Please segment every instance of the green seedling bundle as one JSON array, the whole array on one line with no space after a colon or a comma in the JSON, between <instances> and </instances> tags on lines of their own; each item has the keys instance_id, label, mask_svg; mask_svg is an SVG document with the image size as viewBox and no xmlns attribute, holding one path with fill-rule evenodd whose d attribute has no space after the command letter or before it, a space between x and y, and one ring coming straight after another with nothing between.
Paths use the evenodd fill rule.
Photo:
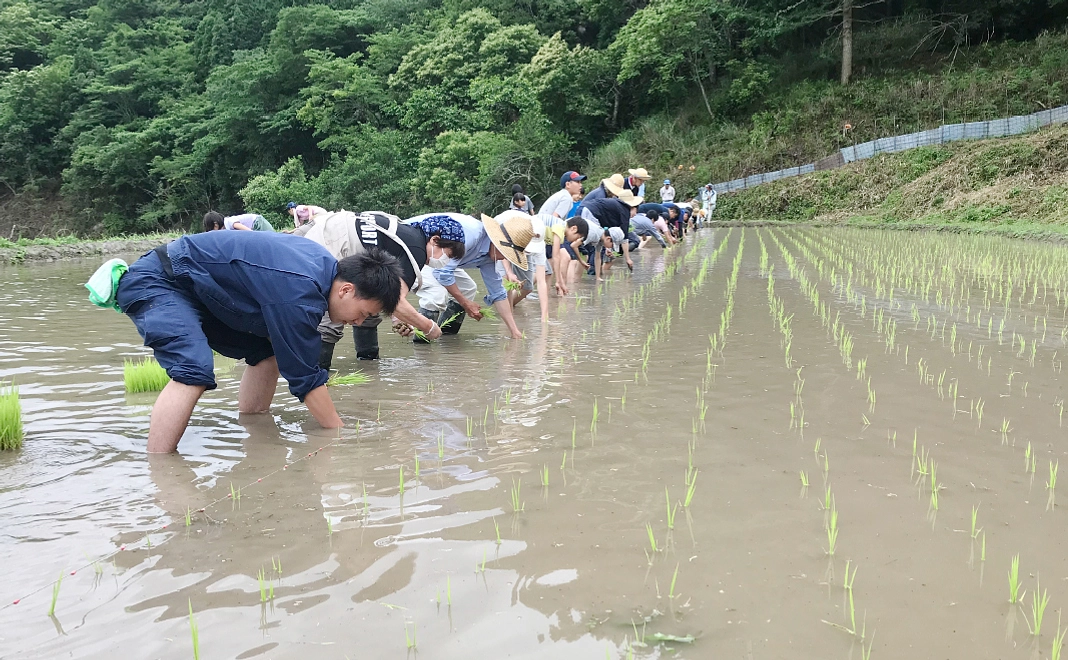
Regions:
<instances>
[{"instance_id":1,"label":"green seedling bundle","mask_svg":"<svg viewBox=\"0 0 1068 660\"><path fill-rule=\"evenodd\" d=\"M140 360L124 360L124 378L125 388L128 393L136 393L153 392L162 390L170 380L165 370L151 357L147 357Z\"/></svg>"},{"instance_id":2,"label":"green seedling bundle","mask_svg":"<svg viewBox=\"0 0 1068 660\"><path fill-rule=\"evenodd\" d=\"M0 380L0 451L20 449L24 436L21 415L21 410L18 387L11 383L5 384Z\"/></svg>"}]
</instances>

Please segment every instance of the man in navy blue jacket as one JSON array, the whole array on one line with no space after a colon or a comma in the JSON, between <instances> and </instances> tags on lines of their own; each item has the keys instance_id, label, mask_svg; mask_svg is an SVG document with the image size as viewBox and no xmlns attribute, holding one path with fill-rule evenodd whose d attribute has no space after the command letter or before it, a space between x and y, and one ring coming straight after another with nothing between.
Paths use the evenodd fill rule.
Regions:
<instances>
[{"instance_id":1,"label":"man in navy blue jacket","mask_svg":"<svg viewBox=\"0 0 1068 660\"><path fill-rule=\"evenodd\" d=\"M158 397L151 416L148 443L149 453L174 452L202 392L215 388L213 350L225 356L247 361L238 396L240 413L268 412L280 373L287 381L292 394L302 401L325 429L343 426L325 386L329 373L318 366L321 339L317 328L326 312L333 321L357 325L371 314L394 311L400 296L400 268L396 259L377 248L337 261L325 248L305 238L258 232L210 232L181 238L144 255L121 277L115 297L119 307L129 316L171 380Z\"/></svg>"}]
</instances>

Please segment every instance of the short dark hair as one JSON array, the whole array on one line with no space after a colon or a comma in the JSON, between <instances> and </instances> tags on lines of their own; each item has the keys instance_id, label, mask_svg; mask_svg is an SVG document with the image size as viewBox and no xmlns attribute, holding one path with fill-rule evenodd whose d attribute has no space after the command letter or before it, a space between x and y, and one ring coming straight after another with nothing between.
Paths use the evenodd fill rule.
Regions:
<instances>
[{"instance_id":1,"label":"short dark hair","mask_svg":"<svg viewBox=\"0 0 1068 660\"><path fill-rule=\"evenodd\" d=\"M203 227L205 232L224 228L224 217L219 213L215 211L208 211L203 218Z\"/></svg>"},{"instance_id":2,"label":"short dark hair","mask_svg":"<svg viewBox=\"0 0 1068 660\"><path fill-rule=\"evenodd\" d=\"M462 259L465 254L466 247L464 242L452 240L442 238L440 235L436 235L438 239L437 245L443 249L448 251L453 259L458 261Z\"/></svg>"},{"instance_id":3,"label":"short dark hair","mask_svg":"<svg viewBox=\"0 0 1068 660\"><path fill-rule=\"evenodd\" d=\"M520 193L524 192L523 191L523 187L519 184L517 183L513 185L511 189L513 194Z\"/></svg>"},{"instance_id":4,"label":"short dark hair","mask_svg":"<svg viewBox=\"0 0 1068 660\"><path fill-rule=\"evenodd\" d=\"M512 199L512 203L516 205L521 206L525 205L526 196L521 192L515 192Z\"/></svg>"},{"instance_id":5,"label":"short dark hair","mask_svg":"<svg viewBox=\"0 0 1068 660\"><path fill-rule=\"evenodd\" d=\"M650 209L646 214L650 221L655 222L660 218L659 212L654 209Z\"/></svg>"},{"instance_id":6,"label":"short dark hair","mask_svg":"<svg viewBox=\"0 0 1068 660\"><path fill-rule=\"evenodd\" d=\"M578 218L572 218L567 221L566 226L569 227L574 228L580 236L584 239L588 238L589 228L589 224L584 219Z\"/></svg>"},{"instance_id":7,"label":"short dark hair","mask_svg":"<svg viewBox=\"0 0 1068 660\"><path fill-rule=\"evenodd\" d=\"M402 273L398 259L378 248L371 247L360 253L339 260L335 279L354 284L357 297L370 300L376 300L381 303L386 314L393 314L400 299L400 284Z\"/></svg>"}]
</instances>

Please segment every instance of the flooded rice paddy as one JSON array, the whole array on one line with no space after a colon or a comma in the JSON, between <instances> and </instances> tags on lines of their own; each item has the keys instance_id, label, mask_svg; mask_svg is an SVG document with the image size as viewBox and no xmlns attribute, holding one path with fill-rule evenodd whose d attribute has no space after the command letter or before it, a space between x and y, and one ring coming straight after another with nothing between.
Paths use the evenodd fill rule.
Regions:
<instances>
[{"instance_id":1,"label":"flooded rice paddy","mask_svg":"<svg viewBox=\"0 0 1068 660\"><path fill-rule=\"evenodd\" d=\"M1068 538L1055 478L1065 441L1062 362L1068 355L1068 253L1061 247L986 238L844 230L706 229L673 252L641 251L633 275L618 272L602 288L585 281L571 298L551 300L555 320L541 329L535 302L517 310L525 341L507 341L496 323L467 321L459 336L422 348L382 332L382 361L358 364L347 336L334 363L343 372L362 367L375 381L332 390L347 426L339 437L318 429L281 383L271 416L237 416L236 396L242 365L218 363L219 389L205 394L176 456L147 456L144 451L152 395L124 394L122 358L144 355L134 326L122 316L89 306L81 286L98 262L8 268L0 297L0 378L20 385L26 434L23 450L0 457L0 656L25 658L194 658L191 612L203 658L866 658L1050 658L1061 610L1068 606ZM1010 567L1018 554L1017 601L1010 604ZM1034 594L1049 596L1037 635ZM48 613L59 576L54 617Z\"/></svg>"}]
</instances>

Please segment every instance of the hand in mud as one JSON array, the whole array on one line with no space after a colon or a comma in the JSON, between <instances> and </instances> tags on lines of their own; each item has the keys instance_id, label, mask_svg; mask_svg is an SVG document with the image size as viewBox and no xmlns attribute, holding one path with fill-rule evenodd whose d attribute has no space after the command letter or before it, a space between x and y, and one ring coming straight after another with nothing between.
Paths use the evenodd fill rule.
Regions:
<instances>
[{"instance_id":1,"label":"hand in mud","mask_svg":"<svg viewBox=\"0 0 1068 660\"><path fill-rule=\"evenodd\" d=\"M395 322L392 327L394 332L403 337L408 337L413 333L413 328L407 324L400 322Z\"/></svg>"}]
</instances>

